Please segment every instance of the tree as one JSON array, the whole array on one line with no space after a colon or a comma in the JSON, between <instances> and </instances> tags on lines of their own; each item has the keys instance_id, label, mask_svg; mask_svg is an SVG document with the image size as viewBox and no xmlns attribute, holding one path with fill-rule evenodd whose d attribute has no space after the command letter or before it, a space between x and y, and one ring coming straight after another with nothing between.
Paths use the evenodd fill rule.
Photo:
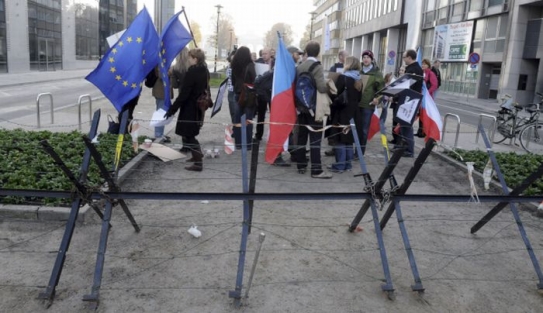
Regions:
<instances>
[{"instance_id":1,"label":"tree","mask_svg":"<svg viewBox=\"0 0 543 313\"><path fill-rule=\"evenodd\" d=\"M308 25L307 23L303 36L300 40L299 44L299 48L303 50L307 43L308 41L309 43L311 32L311 23L309 23Z\"/></svg>"},{"instance_id":2,"label":"tree","mask_svg":"<svg viewBox=\"0 0 543 313\"><path fill-rule=\"evenodd\" d=\"M196 22L191 20L190 25L194 39L194 41L191 41L188 46L190 48L194 48L195 46L194 42L196 42L196 45L201 46L202 37L200 25Z\"/></svg>"},{"instance_id":3,"label":"tree","mask_svg":"<svg viewBox=\"0 0 543 313\"><path fill-rule=\"evenodd\" d=\"M232 48L235 43L236 34L232 22L232 17L225 13L221 13L219 18L218 51L219 51L218 58L226 57L227 52L232 50ZM208 45L212 47L217 48L217 36L216 32L217 26L217 14L211 17L210 23L215 31L213 36L208 36L207 41Z\"/></svg>"},{"instance_id":4,"label":"tree","mask_svg":"<svg viewBox=\"0 0 543 313\"><path fill-rule=\"evenodd\" d=\"M291 26L287 24L281 23L277 23L272 26L270 31L266 32L263 43L264 47L276 49L278 45L278 38L277 33L278 31L281 35L285 44L287 46L292 44L293 38L293 32Z\"/></svg>"}]
</instances>

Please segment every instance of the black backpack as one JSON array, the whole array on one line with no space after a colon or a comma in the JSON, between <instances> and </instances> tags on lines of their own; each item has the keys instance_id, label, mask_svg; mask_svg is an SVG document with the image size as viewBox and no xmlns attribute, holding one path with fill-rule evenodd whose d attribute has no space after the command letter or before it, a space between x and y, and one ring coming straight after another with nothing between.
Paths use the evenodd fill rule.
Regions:
<instances>
[{"instance_id":1,"label":"black backpack","mask_svg":"<svg viewBox=\"0 0 543 313\"><path fill-rule=\"evenodd\" d=\"M295 89L296 107L299 112L304 113L309 113L313 116L316 109L316 94L317 90L315 80L312 73L316 66L320 65L320 62L317 61L312 64L307 71L303 72L299 74L296 80Z\"/></svg>"}]
</instances>

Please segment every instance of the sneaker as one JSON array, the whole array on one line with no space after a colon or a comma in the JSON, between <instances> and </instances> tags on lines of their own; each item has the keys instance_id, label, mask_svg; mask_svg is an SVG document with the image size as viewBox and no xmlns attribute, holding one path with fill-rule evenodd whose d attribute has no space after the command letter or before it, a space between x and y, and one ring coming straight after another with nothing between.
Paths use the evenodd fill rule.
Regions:
<instances>
[{"instance_id":1,"label":"sneaker","mask_svg":"<svg viewBox=\"0 0 543 313\"><path fill-rule=\"evenodd\" d=\"M299 174L305 174L307 169L305 168L301 168L297 170Z\"/></svg>"},{"instance_id":2,"label":"sneaker","mask_svg":"<svg viewBox=\"0 0 543 313\"><path fill-rule=\"evenodd\" d=\"M160 143L171 143L171 139L170 138L166 136L163 136L156 139L156 141Z\"/></svg>"},{"instance_id":3,"label":"sneaker","mask_svg":"<svg viewBox=\"0 0 543 313\"><path fill-rule=\"evenodd\" d=\"M325 179L329 179L333 177L334 176L330 173L326 171L323 171L319 174L312 174L311 177L314 178Z\"/></svg>"},{"instance_id":4,"label":"sneaker","mask_svg":"<svg viewBox=\"0 0 543 313\"><path fill-rule=\"evenodd\" d=\"M344 170L340 170L333 167L335 166L331 165L327 165L327 169L331 172L340 174L344 172Z\"/></svg>"},{"instance_id":5,"label":"sneaker","mask_svg":"<svg viewBox=\"0 0 543 313\"><path fill-rule=\"evenodd\" d=\"M285 162L283 158L280 156L276 158L276 159L272 165L280 167L289 167L292 165L289 163Z\"/></svg>"},{"instance_id":6,"label":"sneaker","mask_svg":"<svg viewBox=\"0 0 543 313\"><path fill-rule=\"evenodd\" d=\"M408 153L409 152L404 152L402 156L403 157L410 158L414 158L414 154Z\"/></svg>"},{"instance_id":7,"label":"sneaker","mask_svg":"<svg viewBox=\"0 0 543 313\"><path fill-rule=\"evenodd\" d=\"M324 152L325 156L335 156L335 153L333 149L329 149L331 150L327 150Z\"/></svg>"}]
</instances>

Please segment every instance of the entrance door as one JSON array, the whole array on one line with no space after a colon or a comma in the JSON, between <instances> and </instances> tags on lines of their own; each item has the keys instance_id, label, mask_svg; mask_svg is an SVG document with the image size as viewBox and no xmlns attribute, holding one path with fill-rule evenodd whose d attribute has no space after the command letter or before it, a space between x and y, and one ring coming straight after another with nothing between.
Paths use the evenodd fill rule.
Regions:
<instances>
[{"instance_id":1,"label":"entrance door","mask_svg":"<svg viewBox=\"0 0 543 313\"><path fill-rule=\"evenodd\" d=\"M491 73L489 89L489 93L488 98L491 99L497 99L498 92L499 86L499 82L501 71L501 66L497 65L499 66L494 65L492 68Z\"/></svg>"},{"instance_id":2,"label":"entrance door","mask_svg":"<svg viewBox=\"0 0 543 313\"><path fill-rule=\"evenodd\" d=\"M55 71L54 56L54 43L53 39L43 38L38 38L38 67L39 71Z\"/></svg>"}]
</instances>

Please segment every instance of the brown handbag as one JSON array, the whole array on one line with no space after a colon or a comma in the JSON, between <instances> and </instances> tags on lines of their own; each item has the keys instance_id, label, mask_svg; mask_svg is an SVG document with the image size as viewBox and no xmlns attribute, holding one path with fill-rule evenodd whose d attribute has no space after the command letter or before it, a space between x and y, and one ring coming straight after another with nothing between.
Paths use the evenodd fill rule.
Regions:
<instances>
[{"instance_id":1,"label":"brown handbag","mask_svg":"<svg viewBox=\"0 0 543 313\"><path fill-rule=\"evenodd\" d=\"M239 98L238 102L241 108L252 108L256 106L257 99L257 95L253 84L250 84L244 83ZM248 66L247 66L245 70L245 74L244 81L246 81L247 76Z\"/></svg>"},{"instance_id":2,"label":"brown handbag","mask_svg":"<svg viewBox=\"0 0 543 313\"><path fill-rule=\"evenodd\" d=\"M256 104L257 98L256 92L254 89L253 85L248 84L244 84L243 87L242 91L239 98L239 105L243 108L252 108L257 105Z\"/></svg>"},{"instance_id":3,"label":"brown handbag","mask_svg":"<svg viewBox=\"0 0 543 313\"><path fill-rule=\"evenodd\" d=\"M197 104L199 109L203 112L204 112L209 108L213 107L213 102L211 98L211 94L210 90L209 81L210 78L208 73L207 87L206 85L206 87L201 94L197 99Z\"/></svg>"}]
</instances>

